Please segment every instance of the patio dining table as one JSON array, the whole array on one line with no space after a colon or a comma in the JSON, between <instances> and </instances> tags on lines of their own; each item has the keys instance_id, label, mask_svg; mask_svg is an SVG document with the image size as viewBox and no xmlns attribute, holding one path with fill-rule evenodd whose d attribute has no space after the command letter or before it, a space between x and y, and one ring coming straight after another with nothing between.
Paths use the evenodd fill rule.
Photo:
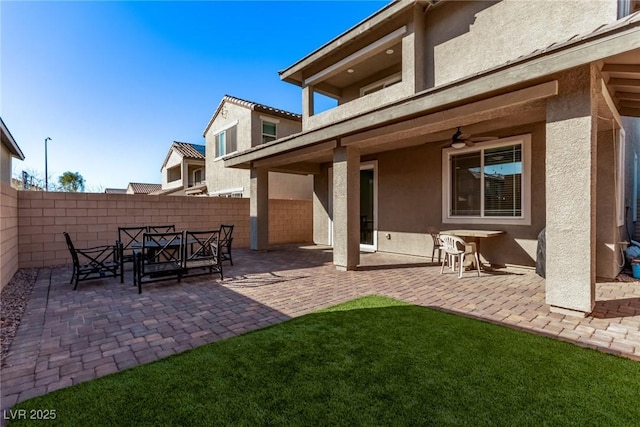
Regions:
<instances>
[{"instance_id":1,"label":"patio dining table","mask_svg":"<svg viewBox=\"0 0 640 427\"><path fill-rule=\"evenodd\" d=\"M452 235L463 238L470 238L474 241L476 245L476 249L479 255L481 252L481 240L486 238L490 238L505 234L505 232L501 230L490 230L468 229L453 229L449 230L444 230L440 231L440 234ZM484 270L490 271L491 267L483 264L480 260L480 267Z\"/></svg>"}]
</instances>

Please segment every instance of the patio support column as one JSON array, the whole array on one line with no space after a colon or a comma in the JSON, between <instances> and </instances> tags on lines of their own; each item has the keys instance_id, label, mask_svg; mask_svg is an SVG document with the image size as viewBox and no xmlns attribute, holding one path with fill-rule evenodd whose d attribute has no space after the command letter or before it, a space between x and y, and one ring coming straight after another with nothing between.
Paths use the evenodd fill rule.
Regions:
<instances>
[{"instance_id":1,"label":"patio support column","mask_svg":"<svg viewBox=\"0 0 640 427\"><path fill-rule=\"evenodd\" d=\"M314 91L313 86L309 85L305 85L302 90L302 103L303 129L308 118L314 115Z\"/></svg>"},{"instance_id":2,"label":"patio support column","mask_svg":"<svg viewBox=\"0 0 640 427\"><path fill-rule=\"evenodd\" d=\"M337 269L343 271L354 270L359 263L359 247L360 225L359 221L360 201L360 158L359 149L352 147L343 147L339 146L334 150L333 159L333 261Z\"/></svg>"},{"instance_id":3,"label":"patio support column","mask_svg":"<svg viewBox=\"0 0 640 427\"><path fill-rule=\"evenodd\" d=\"M597 113L596 70L587 65L566 74L559 82L560 92L558 96L547 101L546 150L546 300L554 312L583 316L591 312L595 304L596 196Z\"/></svg>"},{"instance_id":4,"label":"patio support column","mask_svg":"<svg viewBox=\"0 0 640 427\"><path fill-rule=\"evenodd\" d=\"M268 195L269 191L268 184L268 170L264 168L252 168L250 175L250 246L251 250L264 251L268 250L269 237L268 233L269 223L269 202Z\"/></svg>"}]
</instances>

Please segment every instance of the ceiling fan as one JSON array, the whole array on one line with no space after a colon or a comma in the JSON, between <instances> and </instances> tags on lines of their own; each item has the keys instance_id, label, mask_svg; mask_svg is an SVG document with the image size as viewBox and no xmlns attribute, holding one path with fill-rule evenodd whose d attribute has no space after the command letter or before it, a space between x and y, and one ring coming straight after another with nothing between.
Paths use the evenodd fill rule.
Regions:
<instances>
[{"instance_id":1,"label":"ceiling fan","mask_svg":"<svg viewBox=\"0 0 640 427\"><path fill-rule=\"evenodd\" d=\"M457 126L457 131L452 135L451 142L451 147L456 149L463 148L466 146L473 147L475 142L489 141L499 139L496 137L472 137L468 134L462 133L461 128Z\"/></svg>"}]
</instances>

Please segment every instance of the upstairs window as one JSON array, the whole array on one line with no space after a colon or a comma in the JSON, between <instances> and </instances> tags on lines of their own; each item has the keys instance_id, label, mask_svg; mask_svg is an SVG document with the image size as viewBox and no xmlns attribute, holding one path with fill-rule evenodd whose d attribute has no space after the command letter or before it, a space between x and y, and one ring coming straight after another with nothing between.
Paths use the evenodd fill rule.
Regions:
<instances>
[{"instance_id":1,"label":"upstairs window","mask_svg":"<svg viewBox=\"0 0 640 427\"><path fill-rule=\"evenodd\" d=\"M215 149L215 157L218 158L222 157L237 151L236 131L236 127L234 126L219 133L215 135L215 139L214 143Z\"/></svg>"},{"instance_id":2,"label":"upstairs window","mask_svg":"<svg viewBox=\"0 0 640 427\"><path fill-rule=\"evenodd\" d=\"M181 167L182 166L178 165L177 166L167 169L167 182L172 182L180 180L182 178Z\"/></svg>"},{"instance_id":3,"label":"upstairs window","mask_svg":"<svg viewBox=\"0 0 640 427\"><path fill-rule=\"evenodd\" d=\"M277 139L277 123L272 121L262 120L262 142L263 144Z\"/></svg>"},{"instance_id":4,"label":"upstairs window","mask_svg":"<svg viewBox=\"0 0 640 427\"><path fill-rule=\"evenodd\" d=\"M457 223L516 224L530 224L530 135L501 140L495 143L460 150L450 149L443 150L443 222Z\"/></svg>"},{"instance_id":5,"label":"upstairs window","mask_svg":"<svg viewBox=\"0 0 640 427\"><path fill-rule=\"evenodd\" d=\"M203 169L197 169L193 171L193 185L196 185L204 181L204 178Z\"/></svg>"},{"instance_id":6,"label":"upstairs window","mask_svg":"<svg viewBox=\"0 0 640 427\"><path fill-rule=\"evenodd\" d=\"M395 84L401 82L402 78L401 73L397 73L384 79L377 81L366 86L360 89L360 96L364 96L378 91Z\"/></svg>"}]
</instances>

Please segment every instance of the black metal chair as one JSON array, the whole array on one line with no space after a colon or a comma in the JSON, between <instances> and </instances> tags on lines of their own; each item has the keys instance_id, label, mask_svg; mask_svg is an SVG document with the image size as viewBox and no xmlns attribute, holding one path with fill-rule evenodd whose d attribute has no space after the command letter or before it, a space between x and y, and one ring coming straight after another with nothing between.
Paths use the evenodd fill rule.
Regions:
<instances>
[{"instance_id":1,"label":"black metal chair","mask_svg":"<svg viewBox=\"0 0 640 427\"><path fill-rule=\"evenodd\" d=\"M141 243L143 239L143 235L147 230L147 226L141 227L118 227L118 240L122 245L122 251L123 251L121 259L124 262L133 262L134 255L133 254L134 249L133 245Z\"/></svg>"},{"instance_id":2,"label":"black metal chair","mask_svg":"<svg viewBox=\"0 0 640 427\"><path fill-rule=\"evenodd\" d=\"M63 232L69 250L73 261L73 271L70 283L75 283L73 289L77 290L79 281L106 277L110 275L115 277L119 274L121 283L123 283L123 272L121 267L122 263L119 257L122 253L120 241L113 245L106 245L83 249L78 249L74 246L69 234L67 232Z\"/></svg>"},{"instance_id":3,"label":"black metal chair","mask_svg":"<svg viewBox=\"0 0 640 427\"><path fill-rule=\"evenodd\" d=\"M184 265L187 275L209 274L218 273L221 279L223 278L222 266L220 256L220 237L219 230L212 230L210 231L185 231L185 246ZM205 270L199 273L193 271Z\"/></svg>"},{"instance_id":4,"label":"black metal chair","mask_svg":"<svg viewBox=\"0 0 640 427\"><path fill-rule=\"evenodd\" d=\"M234 225L221 225L220 230L220 255L221 261L229 260L233 267L233 263L231 251L233 238L232 234L233 234Z\"/></svg>"},{"instance_id":5,"label":"black metal chair","mask_svg":"<svg viewBox=\"0 0 640 427\"><path fill-rule=\"evenodd\" d=\"M175 232L175 225L148 225L147 228L146 232L149 233L160 233Z\"/></svg>"},{"instance_id":6,"label":"black metal chair","mask_svg":"<svg viewBox=\"0 0 640 427\"><path fill-rule=\"evenodd\" d=\"M134 250L134 285L138 285L138 292L141 294L142 284L157 281L166 280L177 276L179 282L184 274L184 268L183 259L185 251L184 244L184 232L167 232L165 233L144 233L141 247Z\"/></svg>"}]
</instances>

